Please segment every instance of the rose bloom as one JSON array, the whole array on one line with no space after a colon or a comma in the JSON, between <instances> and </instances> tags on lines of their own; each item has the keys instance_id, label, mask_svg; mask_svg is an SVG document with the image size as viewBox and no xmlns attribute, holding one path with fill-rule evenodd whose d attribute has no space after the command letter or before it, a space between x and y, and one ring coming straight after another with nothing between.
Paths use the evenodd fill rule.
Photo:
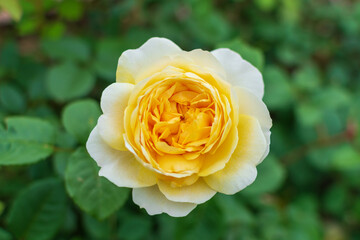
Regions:
<instances>
[{"instance_id":1,"label":"rose bloom","mask_svg":"<svg viewBox=\"0 0 360 240\"><path fill-rule=\"evenodd\" d=\"M216 193L235 194L253 182L257 175L256 167L269 153L271 119L267 108L262 101L264 86L261 73L238 54L228 49L222 48L210 52L198 49L189 52L181 50L177 45L165 38L152 38L138 49L124 51L119 59L116 75L116 82L107 87L102 93L101 102L102 113L86 144L88 152L101 168L99 174L105 177L118 186L132 188L132 200L151 215L165 213L176 217L185 216L200 204L212 198Z\"/></svg>"}]
</instances>

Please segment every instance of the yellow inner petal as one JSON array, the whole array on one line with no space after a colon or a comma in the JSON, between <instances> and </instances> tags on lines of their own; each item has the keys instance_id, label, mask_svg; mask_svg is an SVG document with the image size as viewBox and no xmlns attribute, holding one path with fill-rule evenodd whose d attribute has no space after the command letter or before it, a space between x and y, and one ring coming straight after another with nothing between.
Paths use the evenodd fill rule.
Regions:
<instances>
[{"instance_id":1,"label":"yellow inner petal","mask_svg":"<svg viewBox=\"0 0 360 240\"><path fill-rule=\"evenodd\" d=\"M130 99L130 107L126 111L129 116L127 125L130 132L127 137L129 143L139 157L156 169L167 176L178 176L170 174L186 174L186 177L199 172L208 154L212 154L211 150L219 147L226 137L232 124L231 117L231 109L228 98L200 76L175 67L167 67L163 73L156 74L146 83L138 83L143 88L134 90L138 97Z\"/></svg>"}]
</instances>

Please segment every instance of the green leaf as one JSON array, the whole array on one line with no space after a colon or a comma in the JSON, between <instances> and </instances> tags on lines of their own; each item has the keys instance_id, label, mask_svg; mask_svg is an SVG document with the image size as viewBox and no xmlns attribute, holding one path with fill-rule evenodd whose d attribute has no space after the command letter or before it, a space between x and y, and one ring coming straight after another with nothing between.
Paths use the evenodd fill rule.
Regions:
<instances>
[{"instance_id":1,"label":"green leaf","mask_svg":"<svg viewBox=\"0 0 360 240\"><path fill-rule=\"evenodd\" d=\"M157 221L160 226L162 226L163 227L159 228L159 240L161 240L174 239L175 233L177 229L179 226L178 222L179 222L178 218L173 218L166 214L162 214L157 216ZM125 222L126 220L126 218L122 218L124 219Z\"/></svg>"},{"instance_id":2,"label":"green leaf","mask_svg":"<svg viewBox=\"0 0 360 240\"><path fill-rule=\"evenodd\" d=\"M124 51L123 46L124 44L119 40L121 39L105 39L99 41L96 47L97 47L96 56L96 60L94 64L94 66L98 74L105 79L113 82L116 77L116 70L118 59L122 52Z\"/></svg>"},{"instance_id":3,"label":"green leaf","mask_svg":"<svg viewBox=\"0 0 360 240\"><path fill-rule=\"evenodd\" d=\"M5 84L0 86L0 104L6 109L10 112L15 113L19 113L23 112L26 108L26 99L25 99L23 94L16 88L10 85L5 85Z\"/></svg>"},{"instance_id":4,"label":"green leaf","mask_svg":"<svg viewBox=\"0 0 360 240\"><path fill-rule=\"evenodd\" d=\"M28 18L25 20L20 21L17 25L18 31L21 36L27 35L34 34L41 23L39 18L35 18L31 19Z\"/></svg>"},{"instance_id":5,"label":"green leaf","mask_svg":"<svg viewBox=\"0 0 360 240\"><path fill-rule=\"evenodd\" d=\"M293 66L301 63L303 58L302 53L300 53L300 50L292 46L289 46L289 44L285 45L280 46L276 52L277 58L280 60L283 65L293 67Z\"/></svg>"},{"instance_id":6,"label":"green leaf","mask_svg":"<svg viewBox=\"0 0 360 240\"><path fill-rule=\"evenodd\" d=\"M285 177L285 171L283 166L278 162L276 158L270 155L257 167L258 175L254 183L249 186L240 193L247 195L254 195L272 192L276 191L283 184Z\"/></svg>"},{"instance_id":7,"label":"green leaf","mask_svg":"<svg viewBox=\"0 0 360 240\"><path fill-rule=\"evenodd\" d=\"M256 5L262 10L264 11L268 11L273 10L277 3L277 0L255 0Z\"/></svg>"},{"instance_id":8,"label":"green leaf","mask_svg":"<svg viewBox=\"0 0 360 240\"><path fill-rule=\"evenodd\" d=\"M230 25L226 20L224 16L215 8L212 1L191 1L191 14L189 14L189 17L185 18L185 22L184 22L186 30L197 39L199 39L202 43L211 44L215 44L222 41L228 39L231 34L231 29ZM181 5L178 6L181 7Z\"/></svg>"},{"instance_id":9,"label":"green leaf","mask_svg":"<svg viewBox=\"0 0 360 240\"><path fill-rule=\"evenodd\" d=\"M254 238L250 238L253 239L288 239L285 227L285 224L282 223L282 212L278 210L275 206L270 206L272 205L266 206L267 205L263 206L257 214L257 218L256 219L257 225L255 229L255 232L257 232L256 228L257 229L261 229L258 234L262 237Z\"/></svg>"},{"instance_id":10,"label":"green leaf","mask_svg":"<svg viewBox=\"0 0 360 240\"><path fill-rule=\"evenodd\" d=\"M78 221L77 211L76 213L75 210L69 203L67 206L67 208L65 214L65 218L59 232L64 233L71 233L69 234L76 232L76 230L80 227L78 226L80 222L81 221Z\"/></svg>"},{"instance_id":11,"label":"green leaf","mask_svg":"<svg viewBox=\"0 0 360 240\"><path fill-rule=\"evenodd\" d=\"M290 1L286 0L282 0L282 4L280 10L281 17L282 17L284 22L288 22L295 23L299 21L300 17L301 9L302 5L302 1L300 0L294 0Z\"/></svg>"},{"instance_id":12,"label":"green leaf","mask_svg":"<svg viewBox=\"0 0 360 240\"><path fill-rule=\"evenodd\" d=\"M45 84L45 75L47 74L42 74L39 76L35 77L35 78L30 84L27 88L27 90L29 98L30 101L35 100L45 100L49 99L49 98Z\"/></svg>"},{"instance_id":13,"label":"green leaf","mask_svg":"<svg viewBox=\"0 0 360 240\"><path fill-rule=\"evenodd\" d=\"M118 233L118 235L119 239L130 240L135 240L146 239L146 235L147 236L152 233L151 232L151 219L150 217L131 215L129 215L122 223L119 228Z\"/></svg>"},{"instance_id":14,"label":"green leaf","mask_svg":"<svg viewBox=\"0 0 360 240\"><path fill-rule=\"evenodd\" d=\"M324 207L327 211L328 212L338 216L341 216L344 212L346 208L348 200L348 190L345 186L338 183L339 184L331 185L324 195L324 197L323 204L324 202Z\"/></svg>"},{"instance_id":15,"label":"green leaf","mask_svg":"<svg viewBox=\"0 0 360 240\"><path fill-rule=\"evenodd\" d=\"M126 201L129 191L125 188L119 188L104 178L99 176L99 168L94 161L88 154L84 148L80 148L70 157L65 175L66 188L68 193L74 201L82 210L99 219L105 219L119 209Z\"/></svg>"},{"instance_id":16,"label":"green leaf","mask_svg":"<svg viewBox=\"0 0 360 240\"><path fill-rule=\"evenodd\" d=\"M357 169L360 170L360 153L358 149L356 149L349 144L347 144L338 148L338 149L335 153L332 160L332 165L335 169L344 171L349 170L353 170Z\"/></svg>"},{"instance_id":17,"label":"green leaf","mask_svg":"<svg viewBox=\"0 0 360 240\"><path fill-rule=\"evenodd\" d=\"M111 223L112 217L107 220L100 221L86 214L83 214L82 218L86 232L87 234L91 236L91 239L98 240L107 239L111 239L111 233L112 227ZM130 232L129 230L128 233Z\"/></svg>"},{"instance_id":18,"label":"green leaf","mask_svg":"<svg viewBox=\"0 0 360 240\"><path fill-rule=\"evenodd\" d=\"M42 29L42 34L43 38L49 39L53 39L53 40L61 38L64 34L66 29L66 27L64 23L59 21L54 21L56 22L47 22L45 23L43 28Z\"/></svg>"},{"instance_id":19,"label":"green leaf","mask_svg":"<svg viewBox=\"0 0 360 240\"><path fill-rule=\"evenodd\" d=\"M6 129L0 125L0 165L25 164L33 163L46 158L54 151L52 145L55 140L55 130L53 126L47 122L43 120L31 117L10 117L5 120L8 129Z\"/></svg>"},{"instance_id":20,"label":"green leaf","mask_svg":"<svg viewBox=\"0 0 360 240\"><path fill-rule=\"evenodd\" d=\"M0 239L3 240L11 240L12 238L10 234L11 233L6 232L4 229L0 228Z\"/></svg>"},{"instance_id":21,"label":"green leaf","mask_svg":"<svg viewBox=\"0 0 360 240\"><path fill-rule=\"evenodd\" d=\"M59 11L60 15L65 19L71 21L75 21L80 19L83 14L83 10L84 11L82 2L78 1L68 0L62 0L64 1L60 2Z\"/></svg>"},{"instance_id":22,"label":"green leaf","mask_svg":"<svg viewBox=\"0 0 360 240\"><path fill-rule=\"evenodd\" d=\"M304 102L300 104L299 104L295 110L296 110L296 114L297 118L302 125L305 126L313 126L322 121L322 111L319 111L319 108L313 104L312 104L308 102Z\"/></svg>"},{"instance_id":23,"label":"green leaf","mask_svg":"<svg viewBox=\"0 0 360 240\"><path fill-rule=\"evenodd\" d=\"M56 145L57 146L59 147L59 151L58 151L54 153L52 158L53 162L53 168L55 173L62 178L64 178L68 160L73 152L74 152L75 148L74 148L78 143L74 137L70 134L64 131L64 132L59 131L57 134Z\"/></svg>"},{"instance_id":24,"label":"green leaf","mask_svg":"<svg viewBox=\"0 0 360 240\"><path fill-rule=\"evenodd\" d=\"M0 54L0 60L1 64L0 67L4 69L9 72L15 72L19 65L20 60L19 53L19 48L18 43L17 45L15 41L8 41L3 44L2 43Z\"/></svg>"},{"instance_id":25,"label":"green leaf","mask_svg":"<svg viewBox=\"0 0 360 240\"><path fill-rule=\"evenodd\" d=\"M7 218L7 222L10 230L18 239L35 240L43 240L52 239L61 225L66 208L66 197L64 189L60 181L53 179L45 179L34 183L25 189L15 200L10 210Z\"/></svg>"},{"instance_id":26,"label":"green leaf","mask_svg":"<svg viewBox=\"0 0 360 240\"><path fill-rule=\"evenodd\" d=\"M345 62L344 64L335 62L328 66L326 73L326 78L330 80L332 82L338 84L344 85L348 84L351 79L350 75L350 68Z\"/></svg>"},{"instance_id":27,"label":"green leaf","mask_svg":"<svg viewBox=\"0 0 360 240\"><path fill-rule=\"evenodd\" d=\"M254 222L254 218L252 214L246 207L242 202L238 201L232 196L228 196L220 194L217 194L214 199L222 212L224 217L227 224L232 224L236 223L241 224L250 224Z\"/></svg>"},{"instance_id":28,"label":"green leaf","mask_svg":"<svg viewBox=\"0 0 360 240\"><path fill-rule=\"evenodd\" d=\"M321 82L319 70L313 65L306 65L297 71L294 76L295 86L302 90L309 91L313 91L317 89L320 85L320 80Z\"/></svg>"},{"instance_id":29,"label":"green leaf","mask_svg":"<svg viewBox=\"0 0 360 240\"><path fill-rule=\"evenodd\" d=\"M65 60L69 60L88 61L90 57L90 49L86 42L80 39L71 37L66 37L68 38L64 38L56 40L48 40L42 42L42 48L45 54L52 58L56 59Z\"/></svg>"},{"instance_id":30,"label":"green leaf","mask_svg":"<svg viewBox=\"0 0 360 240\"><path fill-rule=\"evenodd\" d=\"M0 216L1 216L5 208L5 204L1 201L0 202Z\"/></svg>"},{"instance_id":31,"label":"green leaf","mask_svg":"<svg viewBox=\"0 0 360 240\"><path fill-rule=\"evenodd\" d=\"M228 48L240 54L242 58L248 61L257 68L261 71L262 71L264 64L264 56L262 52L258 49L254 47L251 46L243 41L239 39L234 39L234 40L227 42L222 43L216 46L219 48Z\"/></svg>"},{"instance_id":32,"label":"green leaf","mask_svg":"<svg viewBox=\"0 0 360 240\"><path fill-rule=\"evenodd\" d=\"M265 69L264 72L264 78L265 88L264 101L270 109L281 109L290 107L293 102L294 98L294 94L291 87L289 78L285 71L277 67L273 66Z\"/></svg>"},{"instance_id":33,"label":"green leaf","mask_svg":"<svg viewBox=\"0 0 360 240\"><path fill-rule=\"evenodd\" d=\"M62 116L62 121L67 132L68 132L78 139L78 142L85 143L91 131L95 127L97 120L101 113L98 103L93 100L89 99L87 100L81 100L71 103L65 107Z\"/></svg>"},{"instance_id":34,"label":"green leaf","mask_svg":"<svg viewBox=\"0 0 360 240\"><path fill-rule=\"evenodd\" d=\"M56 140L56 145L60 147L68 150L72 150L77 145L77 141L76 140L72 135L65 131L60 131L57 133Z\"/></svg>"},{"instance_id":35,"label":"green leaf","mask_svg":"<svg viewBox=\"0 0 360 240\"><path fill-rule=\"evenodd\" d=\"M323 170L329 170L332 166L332 159L338 148L339 147L335 147L331 146L329 147L324 147L311 149L307 155L309 162L316 168Z\"/></svg>"},{"instance_id":36,"label":"green leaf","mask_svg":"<svg viewBox=\"0 0 360 240\"><path fill-rule=\"evenodd\" d=\"M0 9L2 8L9 13L14 20L19 21L21 17L22 13L22 10L20 5L18 1L19 0L0 0Z\"/></svg>"},{"instance_id":37,"label":"green leaf","mask_svg":"<svg viewBox=\"0 0 360 240\"><path fill-rule=\"evenodd\" d=\"M61 177L64 178L67 165L68 160L70 157L71 153L66 151L58 151L60 152L56 152L53 156L53 165L55 173Z\"/></svg>"},{"instance_id":38,"label":"green leaf","mask_svg":"<svg viewBox=\"0 0 360 240\"><path fill-rule=\"evenodd\" d=\"M316 93L313 98L313 102L323 109L335 109L348 106L351 102L352 101L351 97L350 92L340 87L329 86L321 89Z\"/></svg>"},{"instance_id":39,"label":"green leaf","mask_svg":"<svg viewBox=\"0 0 360 240\"><path fill-rule=\"evenodd\" d=\"M50 69L46 80L47 88L50 94L55 100L59 102L63 102L71 99L83 96L89 93L93 87L95 83L95 79L91 72L80 68L75 64L71 62L66 62L66 63L56 66Z\"/></svg>"},{"instance_id":40,"label":"green leaf","mask_svg":"<svg viewBox=\"0 0 360 240\"><path fill-rule=\"evenodd\" d=\"M289 204L286 208L286 212L288 225L289 235L291 235L285 239L293 239L297 240L308 239L320 240L323 239L321 233L322 225L319 218L318 213L316 198L312 196L302 196L299 194L296 199Z\"/></svg>"}]
</instances>

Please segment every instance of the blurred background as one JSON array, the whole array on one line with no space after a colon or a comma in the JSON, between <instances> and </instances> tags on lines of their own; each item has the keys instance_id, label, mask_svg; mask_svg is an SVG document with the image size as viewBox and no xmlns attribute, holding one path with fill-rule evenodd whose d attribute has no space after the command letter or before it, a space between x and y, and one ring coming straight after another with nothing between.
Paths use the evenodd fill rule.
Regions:
<instances>
[{"instance_id":1,"label":"blurred background","mask_svg":"<svg viewBox=\"0 0 360 240\"><path fill-rule=\"evenodd\" d=\"M66 240L149 239L178 239L311 240L324 239L329 240L360 239L360 2L353 0L182 0L0 0L0 239ZM265 101L273 119L271 153L258 168L258 177L252 185L234 196L218 195L183 218L172 218L164 214L152 218L133 203L127 189L118 189L106 180L97 176L98 169L82 149L73 152L83 145L99 114L98 101L104 88L115 80L117 59L124 50L138 47L153 35L169 38L185 50L199 48L210 50L220 47L228 47L239 53L263 72L265 87ZM82 176L88 187L83 193L77 193L77 173ZM38 157L33 157L38 145L25 145L28 138L33 142L47 143ZM73 159L81 158L84 165L80 166ZM55 136L53 140L44 134L50 132Z\"/></svg>"}]
</instances>

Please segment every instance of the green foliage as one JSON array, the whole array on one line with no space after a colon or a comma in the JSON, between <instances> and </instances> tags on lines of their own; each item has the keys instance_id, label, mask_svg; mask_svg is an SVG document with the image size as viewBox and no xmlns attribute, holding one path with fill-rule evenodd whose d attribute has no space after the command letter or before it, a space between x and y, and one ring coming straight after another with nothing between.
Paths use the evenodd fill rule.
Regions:
<instances>
[{"instance_id":1,"label":"green foliage","mask_svg":"<svg viewBox=\"0 0 360 240\"><path fill-rule=\"evenodd\" d=\"M0 125L0 165L30 164L46 158L53 152L53 144L55 140L55 130L51 124L43 120L30 117L10 117L6 119L6 129Z\"/></svg>"},{"instance_id":2,"label":"green foliage","mask_svg":"<svg viewBox=\"0 0 360 240\"><path fill-rule=\"evenodd\" d=\"M68 192L78 206L83 210L99 219L103 219L111 215L123 205L127 198L129 192L128 189L123 188L119 188L111 183L106 179L99 176L99 169L93 159L88 154L84 148L79 148L70 158L66 171L65 178L67 192Z\"/></svg>"},{"instance_id":3,"label":"green foliage","mask_svg":"<svg viewBox=\"0 0 360 240\"><path fill-rule=\"evenodd\" d=\"M84 11L83 6L80 1L65 0L61 2L60 1L59 10L59 14L65 19L71 21L75 21L79 20L82 16Z\"/></svg>"},{"instance_id":4,"label":"green foliage","mask_svg":"<svg viewBox=\"0 0 360 240\"><path fill-rule=\"evenodd\" d=\"M321 234L321 229L320 224L318 219L316 202L313 198L305 196L301 196L300 198L295 201L287 207L287 217L289 221L289 233L288 238L291 239L322 239Z\"/></svg>"},{"instance_id":5,"label":"green foliage","mask_svg":"<svg viewBox=\"0 0 360 240\"><path fill-rule=\"evenodd\" d=\"M5 207L3 202L0 201L0 216L1 216L3 212Z\"/></svg>"},{"instance_id":6,"label":"green foliage","mask_svg":"<svg viewBox=\"0 0 360 240\"><path fill-rule=\"evenodd\" d=\"M230 224L252 224L255 220L253 215L242 202L238 201L234 198L230 196L222 195L218 194L215 198L216 203L223 213L225 223Z\"/></svg>"},{"instance_id":7,"label":"green foliage","mask_svg":"<svg viewBox=\"0 0 360 240\"><path fill-rule=\"evenodd\" d=\"M300 69L296 72L294 77L295 85L299 90L308 91L313 91L317 89L320 85L320 78L318 70L312 65L306 65Z\"/></svg>"},{"instance_id":8,"label":"green foliage","mask_svg":"<svg viewBox=\"0 0 360 240\"><path fill-rule=\"evenodd\" d=\"M313 126L320 123L322 119L322 115L321 117L322 112L317 110L319 108L311 103L305 102L298 106L298 107L296 110L296 112L299 123L305 126Z\"/></svg>"},{"instance_id":9,"label":"green foliage","mask_svg":"<svg viewBox=\"0 0 360 240\"><path fill-rule=\"evenodd\" d=\"M67 165L68 159L70 158L71 154L71 153L64 151L59 151L61 152L56 152L53 156L54 165L54 169L55 173L63 178L64 178Z\"/></svg>"},{"instance_id":10,"label":"green foliage","mask_svg":"<svg viewBox=\"0 0 360 240\"><path fill-rule=\"evenodd\" d=\"M342 212L345 210L347 202L347 187L341 184L335 184L328 189L324 196L324 206L329 213L336 215L341 216Z\"/></svg>"},{"instance_id":11,"label":"green foliage","mask_svg":"<svg viewBox=\"0 0 360 240\"><path fill-rule=\"evenodd\" d=\"M7 222L10 230L18 239L41 240L51 239L55 235L63 220L65 207L66 207L65 200L65 191L60 181L53 179L45 179L32 184L23 191L15 200L10 210L7 218Z\"/></svg>"},{"instance_id":12,"label":"green foliage","mask_svg":"<svg viewBox=\"0 0 360 240\"><path fill-rule=\"evenodd\" d=\"M26 108L26 101L24 97L21 92L17 89L10 85L0 85L0 103L7 111L15 113L19 113L23 112Z\"/></svg>"},{"instance_id":13,"label":"green foliage","mask_svg":"<svg viewBox=\"0 0 360 240\"><path fill-rule=\"evenodd\" d=\"M226 40L230 35L230 27L222 15L214 7L211 1L207 1L189 0L188 3L191 4L191 10L195 14L191 14L185 21L185 25L189 32L202 42L206 44L215 44L222 41Z\"/></svg>"},{"instance_id":14,"label":"green foliage","mask_svg":"<svg viewBox=\"0 0 360 240\"><path fill-rule=\"evenodd\" d=\"M270 66L264 70L263 75L266 90L265 88L266 93L264 97L264 101L270 109L279 110L291 107L294 100L294 93L293 89L291 85L290 79L286 72L274 66Z\"/></svg>"},{"instance_id":15,"label":"green foliage","mask_svg":"<svg viewBox=\"0 0 360 240\"><path fill-rule=\"evenodd\" d=\"M101 40L97 43L96 50L96 59L94 65L94 66L96 70L99 75L100 76L112 82L113 81L115 80L117 63L119 57L118 53L123 51L127 49L123 49L122 44L119 44L119 40L117 39L103 39L105 40Z\"/></svg>"},{"instance_id":16,"label":"green foliage","mask_svg":"<svg viewBox=\"0 0 360 240\"><path fill-rule=\"evenodd\" d=\"M0 239L5 240L12 240L12 238L10 234L4 230L5 229L0 228Z\"/></svg>"},{"instance_id":17,"label":"green foliage","mask_svg":"<svg viewBox=\"0 0 360 240\"><path fill-rule=\"evenodd\" d=\"M257 195L271 192L275 191L280 188L285 178L285 171L283 166L279 163L277 159L270 155L264 162L257 167L258 171L258 176L255 181L250 187L243 190L241 194L250 195Z\"/></svg>"},{"instance_id":18,"label":"green foliage","mask_svg":"<svg viewBox=\"0 0 360 240\"><path fill-rule=\"evenodd\" d=\"M51 58L61 60L72 60L85 61L89 59L90 57L90 50L88 45L82 40L78 38L61 38L63 39L53 40L47 40L42 42L42 48L45 54Z\"/></svg>"},{"instance_id":19,"label":"green foliage","mask_svg":"<svg viewBox=\"0 0 360 240\"><path fill-rule=\"evenodd\" d=\"M86 214L83 214L82 218L84 223L84 228L85 228L88 235L91 236L91 239L99 239L97 240L105 239L109 239L111 234L112 234L111 229L111 224L110 219L101 221Z\"/></svg>"},{"instance_id":20,"label":"green foliage","mask_svg":"<svg viewBox=\"0 0 360 240\"><path fill-rule=\"evenodd\" d=\"M131 240L146 239L151 230L151 219L150 217L146 217L133 215L128 215L124 220L119 228L118 233L118 237L121 239L127 240Z\"/></svg>"},{"instance_id":21,"label":"green foliage","mask_svg":"<svg viewBox=\"0 0 360 240\"><path fill-rule=\"evenodd\" d=\"M67 101L75 98L83 96L89 93L93 87L95 83L95 79L91 72L87 70L83 69L79 67L73 62L69 61L53 67L49 70L46 81L48 91L54 100L61 102Z\"/></svg>"},{"instance_id":22,"label":"green foliage","mask_svg":"<svg viewBox=\"0 0 360 240\"><path fill-rule=\"evenodd\" d=\"M66 29L65 24L61 22L51 22L46 24L45 24L42 30L42 34L43 38L47 39L56 40L62 37Z\"/></svg>"},{"instance_id":23,"label":"green foliage","mask_svg":"<svg viewBox=\"0 0 360 240\"><path fill-rule=\"evenodd\" d=\"M97 120L101 113L99 105L96 101L88 99L90 100L81 100L71 103L65 107L62 116L62 121L64 126L66 130L76 138L80 143L85 143L89 135L91 130L95 127Z\"/></svg>"},{"instance_id":24,"label":"green foliage","mask_svg":"<svg viewBox=\"0 0 360 240\"><path fill-rule=\"evenodd\" d=\"M7 70L9 72L13 73L17 66L19 62L18 52L18 48L15 43L8 41L10 42L6 42L2 47L2 51L0 52L1 68L3 68L4 73L1 74L5 75L5 70Z\"/></svg>"},{"instance_id":25,"label":"green foliage","mask_svg":"<svg viewBox=\"0 0 360 240\"><path fill-rule=\"evenodd\" d=\"M256 5L262 10L265 11L269 11L273 9L276 5L278 1L279 0L255 0Z\"/></svg>"},{"instance_id":26,"label":"green foliage","mask_svg":"<svg viewBox=\"0 0 360 240\"><path fill-rule=\"evenodd\" d=\"M360 171L360 154L356 149L349 145L345 145L343 146L338 148L335 154L333 155L332 166L336 169L344 171L349 170L356 170Z\"/></svg>"}]
</instances>

